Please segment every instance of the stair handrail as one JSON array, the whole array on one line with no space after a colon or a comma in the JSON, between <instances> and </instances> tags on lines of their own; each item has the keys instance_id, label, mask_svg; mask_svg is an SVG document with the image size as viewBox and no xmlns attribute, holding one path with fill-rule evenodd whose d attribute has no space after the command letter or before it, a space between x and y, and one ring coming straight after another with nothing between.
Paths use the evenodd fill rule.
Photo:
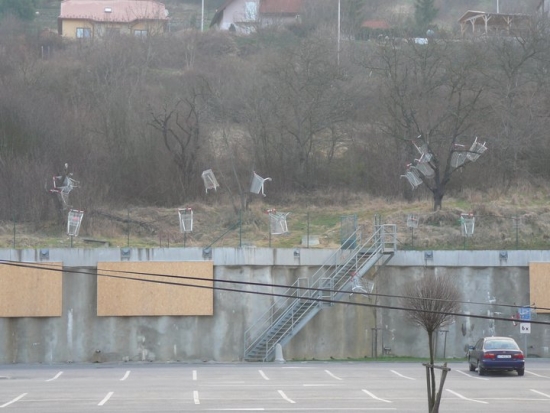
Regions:
<instances>
[{"instance_id":1,"label":"stair handrail","mask_svg":"<svg viewBox=\"0 0 550 413\"><path fill-rule=\"evenodd\" d=\"M264 358L264 362L268 356L274 349L277 343L281 341L279 338L273 340L280 332L284 330L283 337L290 331L293 330L297 323L299 322L306 316L307 312L304 312L297 317L294 316L300 309L306 306L310 308L316 306L316 303L311 301L302 302L298 300L292 304L290 311L285 311L284 316L281 316L281 320L288 316L292 321L290 324L286 323L282 324L280 328L276 330L272 336L268 336L267 339Z\"/></svg>"},{"instance_id":2,"label":"stair handrail","mask_svg":"<svg viewBox=\"0 0 550 413\"><path fill-rule=\"evenodd\" d=\"M371 255L371 257L383 252L392 247L387 247L387 243L384 239L387 233L386 227L395 227L395 225L387 224L376 226L373 234L365 242L353 249L341 249L336 252L338 253L347 252L345 261L343 261L333 273L330 279L334 279L342 271L346 271L348 265L354 261L358 263L357 259L359 252L364 252ZM310 278L311 282L310 281L309 291L315 291L322 289L321 284L322 280L327 278L321 276L317 270ZM361 269L365 268L365 262L362 262L360 266L356 266L356 276L361 278L367 270L361 273ZM339 291L335 284L334 290Z\"/></svg>"},{"instance_id":3,"label":"stair handrail","mask_svg":"<svg viewBox=\"0 0 550 413\"><path fill-rule=\"evenodd\" d=\"M365 274L360 272L361 268L365 268L367 263L372 260L378 261L379 255L389 248L395 251L396 243L396 226L386 224L375 226L375 231L369 239L352 249L341 247L325 260L321 266L310 278L306 288L299 286L301 279L296 280L282 295L286 297L282 301L278 300L256 320L254 324L245 331L244 344L245 342L244 356L262 340L267 333L271 330L273 325L287 317L292 319L295 312L303 303L299 300L307 297L312 298L314 294L318 294L330 281L335 279L340 272L344 272L336 282L331 293L334 298L350 281L350 277L344 277L350 273L350 264L355 264L356 268L359 272L353 274L361 277ZM357 256L367 245L370 247L366 249L367 259L357 268ZM352 240L356 241L357 235L361 236L361 228L357 229L342 245L350 245L347 241ZM340 263L344 251L346 259ZM386 241L386 235L390 235L390 241ZM251 333L263 329L257 335ZM330 271L330 277L324 277ZM293 328L294 321L289 328ZM268 355L270 350L266 348ZM338 282L344 280L343 284Z\"/></svg>"},{"instance_id":4,"label":"stair handrail","mask_svg":"<svg viewBox=\"0 0 550 413\"><path fill-rule=\"evenodd\" d=\"M309 285L305 288L299 286L300 279L298 279L286 290L281 294L283 301L276 298L274 303L263 313L255 321L244 333L245 355L248 349L252 347L255 343L256 339L252 340L252 344L247 344L250 340L253 331L259 330L264 325L271 326L274 322L273 318L277 311L282 309L283 312L289 308L291 304L285 304L298 298L302 298L308 295L310 290ZM340 252L343 248L341 247L324 260L320 267L314 274L320 273L325 274L337 265ZM341 245L347 245L351 241L361 237L361 228L357 228ZM254 337L261 337L267 329L263 329L260 333L254 335Z\"/></svg>"},{"instance_id":5,"label":"stair handrail","mask_svg":"<svg viewBox=\"0 0 550 413\"><path fill-rule=\"evenodd\" d=\"M247 350L253 349L263 341L264 348L262 354L262 360L266 361L271 353L275 348L276 344L288 339L288 332L294 330L296 326L308 313L313 308L319 311L321 307L317 301L312 299L311 295L305 301L301 299L296 299L272 321L268 328L266 328L248 348ZM354 261L356 257L351 257L347 262L342 265L332 274L337 274L341 272L341 268L344 268L343 275L339 278L338 282L333 284L333 288L330 291L330 300L336 300L340 294L348 293L345 287L353 281L351 275L357 276L356 272L352 271L356 263L351 266L348 265ZM375 252L369 251L368 257L362 262L358 268L371 267L366 264L371 261L375 262L379 260L382 255L383 250L382 245L375 246ZM323 298L322 293L325 289L336 276L331 279L323 278L320 279L321 288L313 290L318 299ZM306 311L302 311L304 307L308 307ZM279 326L276 330L273 326ZM312 291L309 288L307 292ZM248 354L248 350L244 355Z\"/></svg>"}]
</instances>

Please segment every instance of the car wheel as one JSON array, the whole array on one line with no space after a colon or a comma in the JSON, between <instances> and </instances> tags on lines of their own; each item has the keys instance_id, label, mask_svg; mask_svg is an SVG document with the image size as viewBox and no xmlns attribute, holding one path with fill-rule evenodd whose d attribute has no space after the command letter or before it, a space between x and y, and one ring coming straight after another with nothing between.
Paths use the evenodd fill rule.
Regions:
<instances>
[{"instance_id":1,"label":"car wheel","mask_svg":"<svg viewBox=\"0 0 550 413\"><path fill-rule=\"evenodd\" d=\"M520 369L517 370L518 376L524 376L524 368Z\"/></svg>"},{"instance_id":2,"label":"car wheel","mask_svg":"<svg viewBox=\"0 0 550 413\"><path fill-rule=\"evenodd\" d=\"M482 366L478 364L478 370L479 376L484 376L486 372L486 370L485 369L481 367Z\"/></svg>"},{"instance_id":3,"label":"car wheel","mask_svg":"<svg viewBox=\"0 0 550 413\"><path fill-rule=\"evenodd\" d=\"M474 366L470 360L470 359L468 360L469 364L469 370L470 372L474 372L476 370L476 366Z\"/></svg>"}]
</instances>

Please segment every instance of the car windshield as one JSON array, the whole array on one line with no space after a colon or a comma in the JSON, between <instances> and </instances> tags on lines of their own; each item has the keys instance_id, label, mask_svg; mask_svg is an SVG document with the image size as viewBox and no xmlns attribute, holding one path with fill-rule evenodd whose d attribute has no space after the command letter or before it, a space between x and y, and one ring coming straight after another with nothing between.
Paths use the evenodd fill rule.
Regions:
<instances>
[{"instance_id":1,"label":"car windshield","mask_svg":"<svg viewBox=\"0 0 550 413\"><path fill-rule=\"evenodd\" d=\"M484 349L489 350L499 349L503 349L518 350L519 349L518 345L514 342L509 340L490 340L485 343L484 348Z\"/></svg>"}]
</instances>

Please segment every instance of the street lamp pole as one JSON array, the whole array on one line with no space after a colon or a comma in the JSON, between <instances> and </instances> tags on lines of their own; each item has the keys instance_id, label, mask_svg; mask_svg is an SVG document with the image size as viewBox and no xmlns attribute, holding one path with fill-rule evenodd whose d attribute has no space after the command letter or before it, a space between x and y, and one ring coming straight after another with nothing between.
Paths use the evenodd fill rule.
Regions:
<instances>
[{"instance_id":1,"label":"street lamp pole","mask_svg":"<svg viewBox=\"0 0 550 413\"><path fill-rule=\"evenodd\" d=\"M205 31L204 30L204 0L202 0L201 5L201 32Z\"/></svg>"},{"instance_id":2,"label":"street lamp pole","mask_svg":"<svg viewBox=\"0 0 550 413\"><path fill-rule=\"evenodd\" d=\"M499 0L496 0L497 8L497 15L499 12Z\"/></svg>"},{"instance_id":3,"label":"street lamp pole","mask_svg":"<svg viewBox=\"0 0 550 413\"><path fill-rule=\"evenodd\" d=\"M340 47L341 23L341 2L342 1L338 0L338 17L337 32L338 30L337 39L337 63L339 66L340 54Z\"/></svg>"}]
</instances>

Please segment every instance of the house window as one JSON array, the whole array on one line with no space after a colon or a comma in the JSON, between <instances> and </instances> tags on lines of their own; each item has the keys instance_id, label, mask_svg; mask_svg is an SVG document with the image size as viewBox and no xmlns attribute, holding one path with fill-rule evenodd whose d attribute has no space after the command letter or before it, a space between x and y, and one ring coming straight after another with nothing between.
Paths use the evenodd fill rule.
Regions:
<instances>
[{"instance_id":1,"label":"house window","mask_svg":"<svg viewBox=\"0 0 550 413\"><path fill-rule=\"evenodd\" d=\"M147 30L134 30L134 34L136 37L145 38L146 38L148 33Z\"/></svg>"},{"instance_id":2,"label":"house window","mask_svg":"<svg viewBox=\"0 0 550 413\"><path fill-rule=\"evenodd\" d=\"M76 37L80 39L87 38L91 38L91 29L89 28L77 28L76 31Z\"/></svg>"}]
</instances>

